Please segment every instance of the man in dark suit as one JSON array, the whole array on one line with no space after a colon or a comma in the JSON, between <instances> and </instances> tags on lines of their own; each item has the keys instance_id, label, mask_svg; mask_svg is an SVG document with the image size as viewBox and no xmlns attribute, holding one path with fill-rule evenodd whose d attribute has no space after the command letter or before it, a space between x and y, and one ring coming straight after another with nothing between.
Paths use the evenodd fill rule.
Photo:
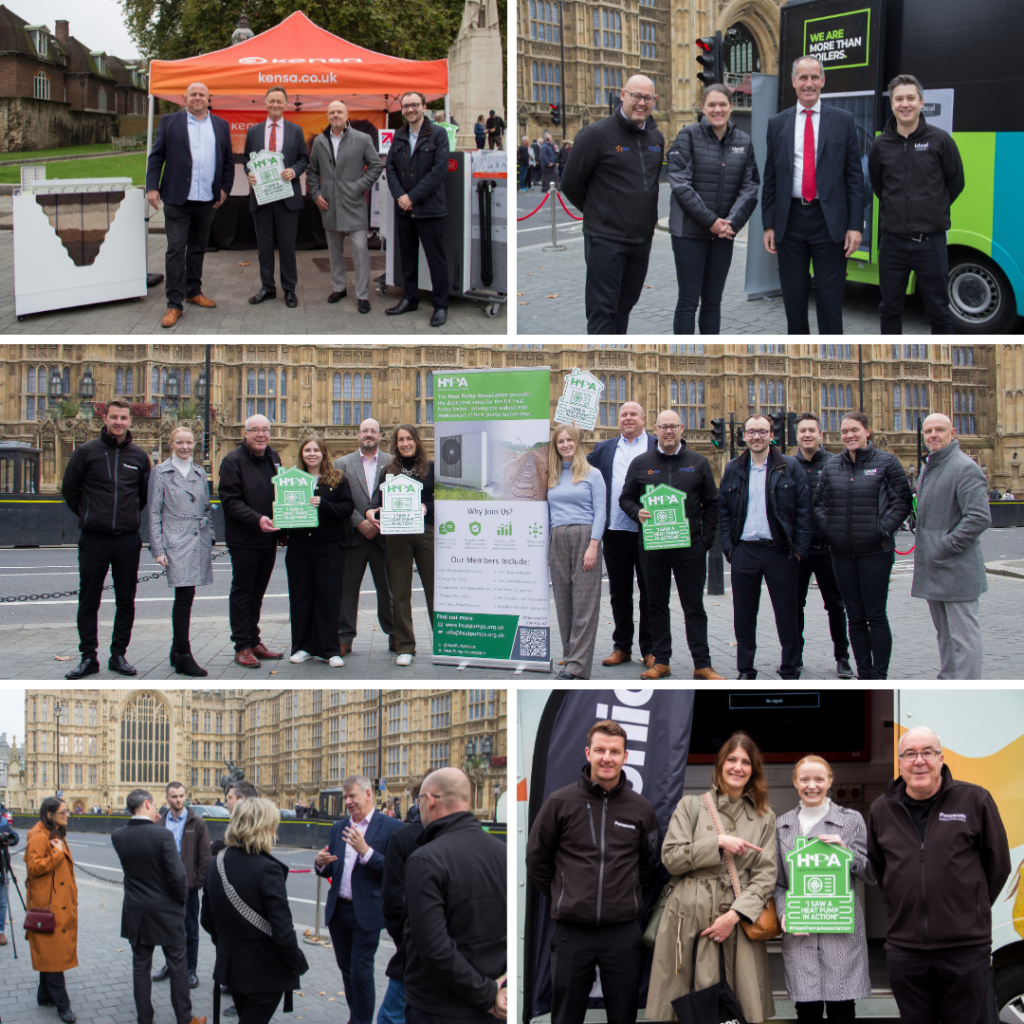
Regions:
<instances>
[{"instance_id":1,"label":"man in dark suit","mask_svg":"<svg viewBox=\"0 0 1024 1024\"><path fill-rule=\"evenodd\" d=\"M342 786L348 815L333 825L327 845L316 855L315 873L332 880L325 907L325 921L331 936L337 961L343 977L351 1024L372 1024L375 1002L374 959L384 922L381 893L384 862L390 836L402 827L402 822L374 811L372 782L363 775L344 779Z\"/></svg>"},{"instance_id":2,"label":"man in dark suit","mask_svg":"<svg viewBox=\"0 0 1024 1024\"><path fill-rule=\"evenodd\" d=\"M630 661L634 636L633 607L633 580L636 575L639 594L638 638L641 657L648 668L654 666L646 589L639 557L639 527L620 509L619 500L627 471L633 458L657 447L656 438L645 430L646 417L643 407L635 402L626 402L619 409L619 436L598 443L587 458L588 462L599 470L605 482L607 501L603 546L614 625L613 636L613 651L601 662L608 667Z\"/></svg>"},{"instance_id":3,"label":"man in dark suit","mask_svg":"<svg viewBox=\"0 0 1024 1024\"><path fill-rule=\"evenodd\" d=\"M391 456L380 449L381 427L375 419L368 419L360 423L358 430L359 449L335 460L334 464L349 481L354 503L352 526L347 543L339 627L340 652L343 657L350 651L357 632L359 594L366 568L369 563L377 596L377 614L381 630L389 636L389 650L394 650L392 610L392 599L386 570L384 541L377 523L366 519L365 513L372 503L373 496Z\"/></svg>"},{"instance_id":4,"label":"man in dark suit","mask_svg":"<svg viewBox=\"0 0 1024 1024\"><path fill-rule=\"evenodd\" d=\"M120 935L131 943L133 955L133 986L138 1024L151 1024L153 1017L151 969L154 946L163 947L171 983L170 997L177 1024L205 1024L206 1017L194 1018L192 1014L186 956L185 909L188 897L187 877L171 833L157 824L159 818L149 791L135 789L127 796L127 806L132 818L127 825L114 831L111 840L124 871L124 894Z\"/></svg>"},{"instance_id":5,"label":"man in dark suit","mask_svg":"<svg viewBox=\"0 0 1024 1024\"><path fill-rule=\"evenodd\" d=\"M288 100L284 87L272 87L265 95L268 119L249 128L246 135L245 156L248 163L250 153L266 150L283 154L285 169L280 172L282 180L292 183L292 196L259 206L254 192L250 190L249 205L254 215L260 267L261 289L248 300L253 305L276 296L274 268L274 254L275 244L279 254L281 283L287 307L297 307L297 272L295 245L299 216L303 203L299 179L309 163L309 155L301 128L284 120L283 116ZM247 175L251 186L257 183L251 170Z\"/></svg>"},{"instance_id":6,"label":"man in dark suit","mask_svg":"<svg viewBox=\"0 0 1024 1024\"><path fill-rule=\"evenodd\" d=\"M202 294L203 262L214 212L224 202L232 187L234 166L229 123L208 112L210 98L206 85L197 82L188 87L185 110L162 116L147 164L146 185L148 202L157 211L163 198L166 239L165 265L167 312L161 321L161 327L173 327L183 314L183 301L206 308L215 307L216 303Z\"/></svg>"},{"instance_id":7,"label":"man in dark suit","mask_svg":"<svg viewBox=\"0 0 1024 1024\"><path fill-rule=\"evenodd\" d=\"M843 334L842 307L847 260L861 245L863 222L863 177L854 116L847 111L821 102L820 96L825 80L822 65L815 57L805 56L794 62L791 79L799 103L769 119L762 199L762 217L765 249L777 257L789 334L809 334L808 301L810 286L809 263L813 259L816 295L816 313L819 334Z\"/></svg>"}]
</instances>

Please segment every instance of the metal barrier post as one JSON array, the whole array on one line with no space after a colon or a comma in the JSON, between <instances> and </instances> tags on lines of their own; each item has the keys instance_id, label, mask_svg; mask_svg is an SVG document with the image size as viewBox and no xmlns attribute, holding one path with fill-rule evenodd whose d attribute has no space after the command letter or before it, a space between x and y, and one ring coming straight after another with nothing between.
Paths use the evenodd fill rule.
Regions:
<instances>
[{"instance_id":1,"label":"metal barrier post","mask_svg":"<svg viewBox=\"0 0 1024 1024\"><path fill-rule=\"evenodd\" d=\"M709 596L717 596L724 595L724 559L721 541L721 533L717 527L712 547L708 553L707 578L707 592Z\"/></svg>"},{"instance_id":2,"label":"metal barrier post","mask_svg":"<svg viewBox=\"0 0 1024 1024\"><path fill-rule=\"evenodd\" d=\"M565 251L567 247L563 245L558 244L557 238L556 219L556 203L554 195L558 190L555 182L550 182L548 196L551 203L551 228L552 240L550 245L543 246L543 251Z\"/></svg>"},{"instance_id":3,"label":"metal barrier post","mask_svg":"<svg viewBox=\"0 0 1024 1024\"><path fill-rule=\"evenodd\" d=\"M310 936L308 930L303 937L303 941L309 944L315 944L319 945L323 948L331 948L331 943L328 939L321 938L321 903L322 877L318 873L317 878L316 905L316 922L314 935Z\"/></svg>"}]
</instances>

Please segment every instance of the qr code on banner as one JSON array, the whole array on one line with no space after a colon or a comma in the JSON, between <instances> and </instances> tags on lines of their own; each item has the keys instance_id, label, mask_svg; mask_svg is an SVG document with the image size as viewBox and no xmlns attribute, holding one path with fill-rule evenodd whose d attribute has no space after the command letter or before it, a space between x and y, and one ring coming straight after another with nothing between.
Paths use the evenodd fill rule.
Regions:
<instances>
[{"instance_id":1,"label":"qr code on banner","mask_svg":"<svg viewBox=\"0 0 1024 1024\"><path fill-rule=\"evenodd\" d=\"M549 657L548 644L548 634L546 630L524 628L520 630L519 639L519 651L520 657L529 658L545 658Z\"/></svg>"}]
</instances>

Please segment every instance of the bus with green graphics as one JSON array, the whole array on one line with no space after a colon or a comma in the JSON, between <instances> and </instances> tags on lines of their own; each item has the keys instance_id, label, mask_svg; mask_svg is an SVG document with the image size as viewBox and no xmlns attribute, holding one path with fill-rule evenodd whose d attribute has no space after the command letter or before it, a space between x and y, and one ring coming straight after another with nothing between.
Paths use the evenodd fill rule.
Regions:
<instances>
[{"instance_id":1,"label":"bus with green graphics","mask_svg":"<svg viewBox=\"0 0 1024 1024\"><path fill-rule=\"evenodd\" d=\"M899 73L915 74L925 88L925 118L952 134L964 161L966 189L952 206L949 246L949 306L956 332L990 334L1014 332L1024 314L1024 205L1019 184L1024 165L1024 105L1020 100L1024 76L1020 45L1023 6L1021 0L791 0L781 8L779 79L779 111L794 104L789 72L794 60L810 51L822 60L826 78L821 100L851 110L857 121L865 183L865 227L862 247L848 262L848 279L878 284L878 204L867 177L867 153L891 114L885 83ZM916 280L912 274L908 291L913 292Z\"/></svg>"}]
</instances>

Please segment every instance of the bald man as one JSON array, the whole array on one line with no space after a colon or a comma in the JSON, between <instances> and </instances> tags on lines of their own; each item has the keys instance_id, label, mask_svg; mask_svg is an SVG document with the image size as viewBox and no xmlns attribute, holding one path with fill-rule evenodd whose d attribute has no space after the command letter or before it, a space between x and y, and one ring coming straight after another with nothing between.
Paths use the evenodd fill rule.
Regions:
<instances>
[{"instance_id":1,"label":"bald man","mask_svg":"<svg viewBox=\"0 0 1024 1024\"><path fill-rule=\"evenodd\" d=\"M951 418L938 412L926 417L921 432L929 452L918 481L916 529L912 597L926 599L937 634L940 657L939 679L980 679L982 670L982 637L979 616L979 596L988 590L983 553L980 542L981 534L992 524L983 469L961 449Z\"/></svg>"},{"instance_id":2,"label":"bald man","mask_svg":"<svg viewBox=\"0 0 1024 1024\"><path fill-rule=\"evenodd\" d=\"M234 162L228 121L209 113L210 95L205 83L195 82L186 89L186 109L161 116L152 150L148 158L146 178L147 200L154 210L160 210L163 199L166 237L165 267L167 311L160 324L163 328L173 327L182 316L184 302L211 309L216 303L202 294L203 262L214 212L228 197L234 178Z\"/></svg>"},{"instance_id":3,"label":"bald man","mask_svg":"<svg viewBox=\"0 0 1024 1024\"><path fill-rule=\"evenodd\" d=\"M489 1024L490 1018L507 1019L506 866L506 845L483 831L471 808L471 785L464 772L451 767L438 770L424 778L420 791L420 811L424 830L406 864L406 920L404 933L406 1024L440 1024L446 1020L463 1024Z\"/></svg>"},{"instance_id":4,"label":"bald man","mask_svg":"<svg viewBox=\"0 0 1024 1024\"><path fill-rule=\"evenodd\" d=\"M652 117L657 98L652 81L641 74L631 77L619 94L620 104L613 114L584 127L576 137L561 177L561 190L583 214L584 253L587 266L586 293L587 334L627 334L630 311L639 299L646 276L653 234L658 220L659 179L664 156L665 139Z\"/></svg>"}]
</instances>

